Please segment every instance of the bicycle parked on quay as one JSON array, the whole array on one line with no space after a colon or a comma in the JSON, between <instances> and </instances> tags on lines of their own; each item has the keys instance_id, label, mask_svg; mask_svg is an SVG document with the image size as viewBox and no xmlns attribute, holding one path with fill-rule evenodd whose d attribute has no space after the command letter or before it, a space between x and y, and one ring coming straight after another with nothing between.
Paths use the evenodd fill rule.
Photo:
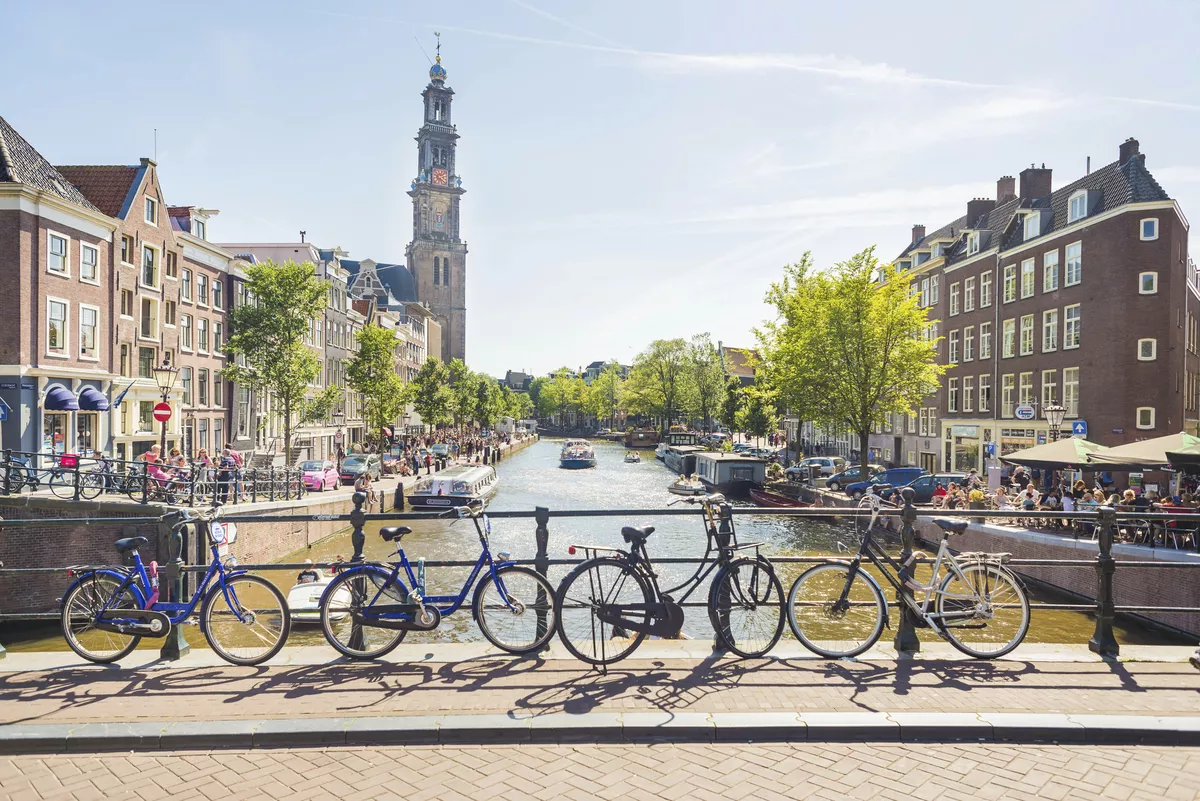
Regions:
<instances>
[{"instance_id":1,"label":"bicycle parked on quay","mask_svg":"<svg viewBox=\"0 0 1200 801\"><path fill-rule=\"evenodd\" d=\"M574 656L596 667L613 663L630 656L649 635L672 639L680 634L684 620L683 604L714 570L707 601L708 615L720 646L742 657L760 657L777 644L783 629L783 588L770 561L759 553L761 542L738 543L730 509L723 495L712 494L674 501L701 504L707 535L706 551L693 575L677 586L663 591L646 548L646 540L655 530L653 526L622 527L622 537L630 546L629 551L592 545L570 545L570 554L582 549L588 558L562 579L555 601L560 640ZM753 556L741 556L752 549Z\"/></svg>"},{"instance_id":2,"label":"bicycle parked on quay","mask_svg":"<svg viewBox=\"0 0 1200 801\"><path fill-rule=\"evenodd\" d=\"M147 537L138 536L116 540L115 547L123 557L132 553L131 567L75 567L67 572L75 579L62 599L61 626L68 645L81 657L96 663L112 663L132 653L143 637L165 638L174 627L185 624L198 612L200 629L215 653L234 665L257 665L273 657L285 645L291 626L290 610L281 592L270 581L238 569L228 547L236 539L236 528L218 522L219 505L205 511L183 509L171 514L176 531L191 521L207 531L212 559L190 600L170 602L159 600L158 563L144 564L138 549L147 544Z\"/></svg>"},{"instance_id":3,"label":"bicycle parked on quay","mask_svg":"<svg viewBox=\"0 0 1200 801\"><path fill-rule=\"evenodd\" d=\"M850 658L865 652L878 640L889 621L889 608L880 585L863 563L869 563L897 592L902 603L901 614L909 612L918 628L929 628L960 651L975 658L999 658L1016 648L1026 636L1030 620L1030 604L1017 576L1005 566L1009 553L950 553L948 538L963 532L970 522L966 519L934 518L932 522L940 528L941 534L928 585L915 579L916 554L903 564L888 554L872 535L882 504L877 495L864 495L855 517L855 533L860 539L860 550L850 561L815 565L801 574L791 586L786 605L789 624L797 639L812 651L828 658Z\"/></svg>"},{"instance_id":4,"label":"bicycle parked on quay","mask_svg":"<svg viewBox=\"0 0 1200 801\"><path fill-rule=\"evenodd\" d=\"M50 467L35 467L30 458L12 455L6 474L8 492L14 494L22 492L26 488L35 493L45 485L57 497L64 499L76 498L76 483L77 479L79 497L90 500L98 497L104 488L103 475L105 461L103 457L91 470L81 470L79 463L80 457L75 454L59 454L52 457L54 464Z\"/></svg>"},{"instance_id":5,"label":"bicycle parked on quay","mask_svg":"<svg viewBox=\"0 0 1200 801\"><path fill-rule=\"evenodd\" d=\"M402 538L412 532L407 526L384 527L379 531L383 541L396 543L398 560L389 564L365 563L339 568L337 577L328 586L320 598L320 618L326 640L338 651L351 659L364 660L381 657L396 648L409 631L431 631L440 625L442 618L459 610L472 587L471 614L488 641L505 652L523 654L540 650L555 633L554 589L545 577L531 569L511 563L508 553L491 554L489 538L492 526L480 503L451 510L460 518L469 517L475 525L482 551L457 595L427 595L423 559L415 570L402 545Z\"/></svg>"}]
</instances>

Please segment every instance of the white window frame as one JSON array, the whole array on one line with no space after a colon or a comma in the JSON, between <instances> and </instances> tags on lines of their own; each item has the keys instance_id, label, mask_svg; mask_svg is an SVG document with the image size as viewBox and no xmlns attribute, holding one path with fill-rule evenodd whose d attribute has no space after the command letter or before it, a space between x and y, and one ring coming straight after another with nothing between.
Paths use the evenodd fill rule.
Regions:
<instances>
[{"instance_id":1,"label":"white window frame","mask_svg":"<svg viewBox=\"0 0 1200 801\"><path fill-rule=\"evenodd\" d=\"M1137 407L1135 414L1135 424L1137 429L1144 430L1153 429L1155 426L1155 418L1156 416L1155 407ZM1142 424L1142 412L1149 412L1149 424Z\"/></svg>"},{"instance_id":2,"label":"white window frame","mask_svg":"<svg viewBox=\"0 0 1200 801\"><path fill-rule=\"evenodd\" d=\"M924 308L929 306L929 278L927 277L920 282L920 290L919 294L920 298L920 306Z\"/></svg>"},{"instance_id":3,"label":"white window frame","mask_svg":"<svg viewBox=\"0 0 1200 801\"><path fill-rule=\"evenodd\" d=\"M1002 302L1005 304L1013 302L1018 298L1018 288L1019 284L1017 267L1016 263L1003 266L1002 291ZM1011 280L1012 292L1010 297L1009 292L1010 278Z\"/></svg>"},{"instance_id":4,"label":"white window frame","mask_svg":"<svg viewBox=\"0 0 1200 801\"><path fill-rule=\"evenodd\" d=\"M947 411L950 413L956 413L958 410L958 378L948 378Z\"/></svg>"},{"instance_id":5,"label":"white window frame","mask_svg":"<svg viewBox=\"0 0 1200 801\"><path fill-rule=\"evenodd\" d=\"M949 316L956 316L959 314L960 300L960 284L956 282L950 285L949 304Z\"/></svg>"},{"instance_id":6,"label":"white window frame","mask_svg":"<svg viewBox=\"0 0 1200 801\"><path fill-rule=\"evenodd\" d=\"M928 436L928 423L927 408L919 408L919 436L925 437Z\"/></svg>"},{"instance_id":7,"label":"white window frame","mask_svg":"<svg viewBox=\"0 0 1200 801\"><path fill-rule=\"evenodd\" d=\"M980 323L979 330L979 359L982 360L992 358L992 322Z\"/></svg>"},{"instance_id":8,"label":"white window frame","mask_svg":"<svg viewBox=\"0 0 1200 801\"><path fill-rule=\"evenodd\" d=\"M948 364L957 364L959 360L959 330L954 330L949 332L948 345Z\"/></svg>"},{"instance_id":9,"label":"white window frame","mask_svg":"<svg viewBox=\"0 0 1200 801\"><path fill-rule=\"evenodd\" d=\"M143 241L141 253L142 257L137 266L138 274L137 282L139 287L156 291L161 291L161 285L163 276L162 249ZM148 250L154 253L155 275L157 282L156 284L148 284L144 282L145 258L145 252Z\"/></svg>"},{"instance_id":10,"label":"white window frame","mask_svg":"<svg viewBox=\"0 0 1200 801\"><path fill-rule=\"evenodd\" d=\"M1139 238L1143 241L1153 241L1159 238L1159 219L1155 217L1153 218L1144 218L1139 221ZM1147 236L1145 230L1147 223L1152 223L1153 229L1152 235Z\"/></svg>"},{"instance_id":11,"label":"white window frame","mask_svg":"<svg viewBox=\"0 0 1200 801\"><path fill-rule=\"evenodd\" d=\"M122 299L122 294L129 291L131 299L130 310L133 311L132 307L136 302L137 295L133 290L125 289L118 289L118 308L119 310ZM118 316L122 319L133 320L135 319L133 315L120 312Z\"/></svg>"},{"instance_id":12,"label":"white window frame","mask_svg":"<svg viewBox=\"0 0 1200 801\"><path fill-rule=\"evenodd\" d=\"M1017 388L1017 405L1033 405L1036 401L1032 370L1019 373Z\"/></svg>"},{"instance_id":13,"label":"white window frame","mask_svg":"<svg viewBox=\"0 0 1200 801\"><path fill-rule=\"evenodd\" d=\"M1137 360L1145 362L1148 361L1155 361L1157 357L1157 338L1142 338L1137 340ZM1149 356L1145 355L1143 347L1145 343L1150 343L1150 351Z\"/></svg>"},{"instance_id":14,"label":"white window frame","mask_svg":"<svg viewBox=\"0 0 1200 801\"><path fill-rule=\"evenodd\" d=\"M975 326L968 326L963 329L963 345L962 360L965 362L973 361L975 357Z\"/></svg>"},{"instance_id":15,"label":"white window frame","mask_svg":"<svg viewBox=\"0 0 1200 801\"><path fill-rule=\"evenodd\" d=\"M1081 341L1081 304L1073 304L1064 308L1063 319L1063 350L1079 348ZM1080 310L1076 320L1076 342L1073 344L1069 344L1070 320L1070 310Z\"/></svg>"},{"instance_id":16,"label":"white window frame","mask_svg":"<svg viewBox=\"0 0 1200 801\"><path fill-rule=\"evenodd\" d=\"M157 298L147 295L139 296L138 315L136 319L138 341L162 343L162 314L161 301ZM143 335L142 324L142 305L147 302L151 304L153 327L153 335L149 336Z\"/></svg>"},{"instance_id":17,"label":"white window frame","mask_svg":"<svg viewBox=\"0 0 1200 801\"><path fill-rule=\"evenodd\" d=\"M210 308L209 294L210 286L209 275L198 271L195 275L195 305L201 308ZM200 291L201 279L204 281L205 291L202 295Z\"/></svg>"},{"instance_id":18,"label":"white window frame","mask_svg":"<svg viewBox=\"0 0 1200 801\"><path fill-rule=\"evenodd\" d=\"M978 386L978 411L981 413L990 412L990 406L989 400L991 391L991 374L982 374L978 376L977 388ZM986 386L987 393L984 392Z\"/></svg>"},{"instance_id":19,"label":"white window frame","mask_svg":"<svg viewBox=\"0 0 1200 801\"><path fill-rule=\"evenodd\" d=\"M1076 241L1065 246L1064 251L1064 256L1063 287L1072 286L1081 283L1082 275L1082 241ZM1073 282L1071 279L1071 258L1070 253L1073 248L1077 250L1078 256L1078 262L1077 273Z\"/></svg>"},{"instance_id":20,"label":"white window frame","mask_svg":"<svg viewBox=\"0 0 1200 801\"><path fill-rule=\"evenodd\" d=\"M203 354L208 355L211 344L210 336L211 334L211 326L207 317L198 317L196 320L196 352ZM204 324L203 329L205 336L201 339L201 323Z\"/></svg>"},{"instance_id":21,"label":"white window frame","mask_svg":"<svg viewBox=\"0 0 1200 801\"><path fill-rule=\"evenodd\" d=\"M79 346L79 359L86 361L100 361L101 342L103 338L101 332L101 308L95 305L79 303L77 307L77 313L79 332L78 342ZM83 331L83 319L85 310L95 312L95 329L93 335L94 347L94 355L86 355L83 351L84 336Z\"/></svg>"},{"instance_id":22,"label":"white window frame","mask_svg":"<svg viewBox=\"0 0 1200 801\"><path fill-rule=\"evenodd\" d=\"M190 304L193 303L194 275L192 270L185 267L181 267L180 280L180 301Z\"/></svg>"},{"instance_id":23,"label":"white window frame","mask_svg":"<svg viewBox=\"0 0 1200 801\"><path fill-rule=\"evenodd\" d=\"M1003 321L1001 337L1002 341L1001 354L1001 358L1007 359L1015 357L1017 352L1017 318L1009 318Z\"/></svg>"},{"instance_id":24,"label":"white window frame","mask_svg":"<svg viewBox=\"0 0 1200 801\"><path fill-rule=\"evenodd\" d=\"M979 252L980 248L980 236L978 232L969 232L967 235L967 251L968 255L973 255Z\"/></svg>"},{"instance_id":25,"label":"white window frame","mask_svg":"<svg viewBox=\"0 0 1200 801\"><path fill-rule=\"evenodd\" d=\"M128 238L130 245L130 251L136 250L136 237L131 236L126 234L122 234L120 242L118 244L118 249L122 251L124 250L124 240ZM122 257L119 262L123 265L131 267L138 267L133 262L127 261Z\"/></svg>"},{"instance_id":26,"label":"white window frame","mask_svg":"<svg viewBox=\"0 0 1200 801\"><path fill-rule=\"evenodd\" d=\"M167 328L177 328L179 316L179 307L177 301L164 300L160 309L162 316L162 327ZM167 322L169 307L174 303L174 317L176 322Z\"/></svg>"},{"instance_id":27,"label":"white window frame","mask_svg":"<svg viewBox=\"0 0 1200 801\"><path fill-rule=\"evenodd\" d=\"M962 412L969 413L973 412L974 406L974 376L964 376L962 379Z\"/></svg>"},{"instance_id":28,"label":"white window frame","mask_svg":"<svg viewBox=\"0 0 1200 801\"><path fill-rule=\"evenodd\" d=\"M71 267L71 238L68 236L59 232L47 229L46 248L46 272L52 275L65 278L70 278L72 274ZM56 270L51 268L51 258L53 254L51 244L54 238L62 239L65 243L65 252L63 256L63 270Z\"/></svg>"},{"instance_id":29,"label":"white window frame","mask_svg":"<svg viewBox=\"0 0 1200 801\"><path fill-rule=\"evenodd\" d=\"M1016 374L1003 374L1001 377L1001 399L1000 414L1001 418L1010 419L1014 417L1016 402Z\"/></svg>"},{"instance_id":30,"label":"white window frame","mask_svg":"<svg viewBox=\"0 0 1200 801\"><path fill-rule=\"evenodd\" d=\"M1072 194L1069 200L1068 220L1068 224L1073 223L1086 217L1087 215L1087 191L1083 190ZM1077 209L1077 201L1083 200L1081 209Z\"/></svg>"},{"instance_id":31,"label":"white window frame","mask_svg":"<svg viewBox=\"0 0 1200 801\"><path fill-rule=\"evenodd\" d=\"M1071 418L1077 418L1079 414L1079 367L1069 367L1062 370L1062 385L1063 391L1062 404L1067 410L1066 417ZM1073 393L1068 394L1068 386L1073 387ZM1073 381L1068 382L1068 376L1069 372L1073 378Z\"/></svg>"},{"instance_id":32,"label":"white window frame","mask_svg":"<svg viewBox=\"0 0 1200 801\"><path fill-rule=\"evenodd\" d=\"M1057 401L1057 396L1058 378L1056 369L1041 370L1040 380L1041 382L1041 400L1043 409ZM1047 389L1053 388L1054 392L1047 396ZM1049 383L1046 377L1051 377Z\"/></svg>"},{"instance_id":33,"label":"white window frame","mask_svg":"<svg viewBox=\"0 0 1200 801\"><path fill-rule=\"evenodd\" d=\"M992 304L992 271L989 270L982 273L980 277L980 308L989 308Z\"/></svg>"},{"instance_id":34,"label":"white window frame","mask_svg":"<svg viewBox=\"0 0 1200 801\"><path fill-rule=\"evenodd\" d=\"M145 222L157 227L159 204L157 200L153 197L146 195L144 199L144 216Z\"/></svg>"},{"instance_id":35,"label":"white window frame","mask_svg":"<svg viewBox=\"0 0 1200 801\"><path fill-rule=\"evenodd\" d=\"M1057 351L1058 347L1058 309L1049 309L1043 311L1042 320L1042 353L1048 353ZM1053 336L1049 336L1052 332Z\"/></svg>"},{"instance_id":36,"label":"white window frame","mask_svg":"<svg viewBox=\"0 0 1200 801\"><path fill-rule=\"evenodd\" d=\"M98 286L100 285L99 267L100 255L100 251L98 247L84 242L80 242L79 254L80 264L79 279L81 283ZM84 253L88 251L95 253L95 259L94 263L95 271L95 277L91 279L86 278L84 274Z\"/></svg>"},{"instance_id":37,"label":"white window frame","mask_svg":"<svg viewBox=\"0 0 1200 801\"><path fill-rule=\"evenodd\" d=\"M194 336L194 317L190 314L181 313L178 314L179 336L178 345L180 350L185 351L190 353L194 352L194 345L195 341Z\"/></svg>"},{"instance_id":38,"label":"white window frame","mask_svg":"<svg viewBox=\"0 0 1200 801\"><path fill-rule=\"evenodd\" d=\"M1055 291L1059 288L1060 277L1059 274L1059 260L1058 249L1043 253L1043 293Z\"/></svg>"},{"instance_id":39,"label":"white window frame","mask_svg":"<svg viewBox=\"0 0 1200 801\"><path fill-rule=\"evenodd\" d=\"M49 357L66 359L70 358L70 340L69 336L70 326L70 301L64 298L46 296L46 326L47 342L45 354ZM63 341L61 350L51 350L49 333L50 303L59 303L64 306L63 331Z\"/></svg>"},{"instance_id":40,"label":"white window frame","mask_svg":"<svg viewBox=\"0 0 1200 801\"><path fill-rule=\"evenodd\" d=\"M1158 274L1155 270L1139 273L1138 282L1138 293L1142 295L1150 295L1157 294L1158 290ZM1147 290L1144 285L1144 279L1149 276L1152 280L1152 288Z\"/></svg>"},{"instance_id":41,"label":"white window frame","mask_svg":"<svg viewBox=\"0 0 1200 801\"><path fill-rule=\"evenodd\" d=\"M1041 216L1040 212L1033 211L1025 214L1023 222L1023 241L1028 242L1040 235L1040 228Z\"/></svg>"},{"instance_id":42,"label":"white window frame","mask_svg":"<svg viewBox=\"0 0 1200 801\"><path fill-rule=\"evenodd\" d=\"M1029 258L1021 261L1020 276L1020 297L1023 299L1031 297L1035 294L1036 288L1036 258Z\"/></svg>"},{"instance_id":43,"label":"white window frame","mask_svg":"<svg viewBox=\"0 0 1200 801\"><path fill-rule=\"evenodd\" d=\"M975 299L976 277L970 277L963 280L963 312L972 312L975 308Z\"/></svg>"},{"instance_id":44,"label":"white window frame","mask_svg":"<svg viewBox=\"0 0 1200 801\"><path fill-rule=\"evenodd\" d=\"M929 306L935 306L938 304L940 297L940 276L935 274L930 277L929 300Z\"/></svg>"},{"instance_id":45,"label":"white window frame","mask_svg":"<svg viewBox=\"0 0 1200 801\"><path fill-rule=\"evenodd\" d=\"M1032 355L1034 351L1034 315L1024 315L1020 318L1019 333L1019 352L1021 356Z\"/></svg>"},{"instance_id":46,"label":"white window frame","mask_svg":"<svg viewBox=\"0 0 1200 801\"><path fill-rule=\"evenodd\" d=\"M202 240L206 240L206 225L205 221L197 219L193 219L193 235Z\"/></svg>"}]
</instances>

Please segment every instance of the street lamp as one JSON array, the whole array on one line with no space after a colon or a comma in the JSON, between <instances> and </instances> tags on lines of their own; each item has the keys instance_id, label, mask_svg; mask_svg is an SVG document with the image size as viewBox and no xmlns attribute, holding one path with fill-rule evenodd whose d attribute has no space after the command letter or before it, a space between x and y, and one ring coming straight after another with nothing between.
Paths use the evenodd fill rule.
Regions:
<instances>
[{"instance_id":1,"label":"street lamp","mask_svg":"<svg viewBox=\"0 0 1200 801\"><path fill-rule=\"evenodd\" d=\"M156 382L162 394L162 400L165 404L178 376L179 370L171 365L169 354L164 356L162 364L152 370ZM160 449L165 460L167 451L167 420L163 419L161 426Z\"/></svg>"},{"instance_id":2,"label":"street lamp","mask_svg":"<svg viewBox=\"0 0 1200 801\"><path fill-rule=\"evenodd\" d=\"M1043 407L1043 415L1050 428L1050 441L1053 442L1059 439L1060 429L1065 417L1066 411L1065 407L1053 402L1049 405Z\"/></svg>"}]
</instances>

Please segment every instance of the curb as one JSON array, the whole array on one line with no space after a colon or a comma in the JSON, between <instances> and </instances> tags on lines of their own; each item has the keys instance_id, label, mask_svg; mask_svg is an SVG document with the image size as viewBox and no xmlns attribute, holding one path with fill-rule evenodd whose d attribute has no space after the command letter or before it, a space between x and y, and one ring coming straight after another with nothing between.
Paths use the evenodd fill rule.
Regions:
<instances>
[{"instance_id":1,"label":"curb","mask_svg":"<svg viewBox=\"0 0 1200 801\"><path fill-rule=\"evenodd\" d=\"M767 742L966 742L1200 745L1200 717L994 713L799 713L777 712L746 713L593 712L576 715L557 713L519 719L501 714L345 718L61 724L13 724L0 728L0 754L204 749L403 745L479 745L686 742L690 743Z\"/></svg>"}]
</instances>

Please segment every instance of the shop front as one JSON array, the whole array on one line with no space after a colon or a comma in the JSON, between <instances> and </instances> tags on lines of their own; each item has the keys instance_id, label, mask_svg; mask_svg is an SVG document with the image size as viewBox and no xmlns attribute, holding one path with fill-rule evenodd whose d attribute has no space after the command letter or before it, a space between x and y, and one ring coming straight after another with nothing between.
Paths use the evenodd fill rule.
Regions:
<instances>
[{"instance_id":1,"label":"shop front","mask_svg":"<svg viewBox=\"0 0 1200 801\"><path fill-rule=\"evenodd\" d=\"M107 441L107 432L101 412L109 411L109 403L105 390L94 384L75 379L58 382L42 379L47 381L38 406L39 417L35 449L45 454L77 453L87 456L103 452Z\"/></svg>"}]
</instances>

